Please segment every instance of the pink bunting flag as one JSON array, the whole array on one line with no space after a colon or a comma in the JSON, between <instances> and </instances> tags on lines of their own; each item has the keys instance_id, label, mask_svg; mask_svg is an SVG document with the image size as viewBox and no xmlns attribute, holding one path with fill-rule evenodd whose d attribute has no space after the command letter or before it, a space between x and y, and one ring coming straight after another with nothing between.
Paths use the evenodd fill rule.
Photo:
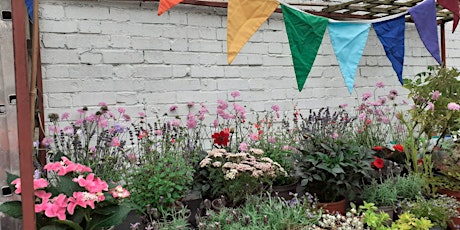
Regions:
<instances>
[{"instance_id":1,"label":"pink bunting flag","mask_svg":"<svg viewBox=\"0 0 460 230\"><path fill-rule=\"evenodd\" d=\"M453 34L458 24L460 16L459 1L457 0L437 0L438 4L449 10L453 13L453 27L452 32Z\"/></svg>"}]
</instances>

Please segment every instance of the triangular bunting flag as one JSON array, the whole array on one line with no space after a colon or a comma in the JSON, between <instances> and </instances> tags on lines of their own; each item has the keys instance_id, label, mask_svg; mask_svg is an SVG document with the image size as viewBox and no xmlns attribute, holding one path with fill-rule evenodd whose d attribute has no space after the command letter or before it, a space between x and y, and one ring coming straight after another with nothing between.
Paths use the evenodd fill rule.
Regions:
<instances>
[{"instance_id":1,"label":"triangular bunting flag","mask_svg":"<svg viewBox=\"0 0 460 230\"><path fill-rule=\"evenodd\" d=\"M229 65L234 59L244 45L275 10L278 6L279 2L272 0L228 0L227 33L227 41L228 61Z\"/></svg>"},{"instance_id":2,"label":"triangular bunting flag","mask_svg":"<svg viewBox=\"0 0 460 230\"><path fill-rule=\"evenodd\" d=\"M441 64L439 44L438 37L436 15L436 5L434 0L426 0L421 3L409 9L409 12L414 22L420 37L426 48L439 64Z\"/></svg>"},{"instance_id":3,"label":"triangular bunting flag","mask_svg":"<svg viewBox=\"0 0 460 230\"><path fill-rule=\"evenodd\" d=\"M364 23L335 22L330 22L328 26L329 33L333 49L336 55L344 80L347 87L351 95L353 89L355 76L357 67L361 58L367 40L370 24Z\"/></svg>"},{"instance_id":4,"label":"triangular bunting flag","mask_svg":"<svg viewBox=\"0 0 460 230\"><path fill-rule=\"evenodd\" d=\"M174 6L183 1L184 0L160 0L158 11L158 16L159 16Z\"/></svg>"},{"instance_id":5,"label":"triangular bunting flag","mask_svg":"<svg viewBox=\"0 0 460 230\"><path fill-rule=\"evenodd\" d=\"M288 38L295 71L298 88L301 92L316 57L319 48L322 42L323 37L328 24L328 19L323 17L316 16L299 11L283 5L281 5Z\"/></svg>"},{"instance_id":6,"label":"triangular bunting flag","mask_svg":"<svg viewBox=\"0 0 460 230\"><path fill-rule=\"evenodd\" d=\"M453 27L452 32L453 34L459 22L460 14L459 4L458 0L437 0L438 4L449 10L453 13Z\"/></svg>"},{"instance_id":7,"label":"triangular bunting flag","mask_svg":"<svg viewBox=\"0 0 460 230\"><path fill-rule=\"evenodd\" d=\"M396 73L401 84L403 84L402 74L404 62L405 46L404 48L405 30L405 15L401 16L390 20L373 23L373 27L379 39L382 44L386 54L392 64L393 69Z\"/></svg>"},{"instance_id":8,"label":"triangular bunting flag","mask_svg":"<svg viewBox=\"0 0 460 230\"><path fill-rule=\"evenodd\" d=\"M34 18L33 14L34 4L34 0L25 0L25 3L27 10L29 18L29 20L33 23Z\"/></svg>"}]
</instances>

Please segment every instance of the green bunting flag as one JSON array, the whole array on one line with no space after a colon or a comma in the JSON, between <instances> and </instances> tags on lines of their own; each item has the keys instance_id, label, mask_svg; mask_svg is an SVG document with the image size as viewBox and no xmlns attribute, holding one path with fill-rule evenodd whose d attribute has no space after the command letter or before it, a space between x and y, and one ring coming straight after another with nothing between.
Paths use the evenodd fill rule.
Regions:
<instances>
[{"instance_id":1,"label":"green bunting flag","mask_svg":"<svg viewBox=\"0 0 460 230\"><path fill-rule=\"evenodd\" d=\"M311 15L281 4L285 24L291 51L299 93L302 90L315 59L326 29L328 25L328 20L327 18Z\"/></svg>"}]
</instances>

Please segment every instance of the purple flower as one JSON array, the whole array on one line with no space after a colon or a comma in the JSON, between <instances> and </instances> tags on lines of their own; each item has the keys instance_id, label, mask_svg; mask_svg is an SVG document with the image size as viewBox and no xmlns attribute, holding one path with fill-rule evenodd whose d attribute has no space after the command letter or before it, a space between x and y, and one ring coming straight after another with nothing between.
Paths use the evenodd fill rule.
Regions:
<instances>
[{"instance_id":1,"label":"purple flower","mask_svg":"<svg viewBox=\"0 0 460 230\"><path fill-rule=\"evenodd\" d=\"M172 105L171 107L170 105L169 111L172 112L176 111L178 107L177 105Z\"/></svg>"},{"instance_id":2,"label":"purple flower","mask_svg":"<svg viewBox=\"0 0 460 230\"><path fill-rule=\"evenodd\" d=\"M365 101L371 97L372 95L372 93L368 92L366 92L362 94L362 100Z\"/></svg>"},{"instance_id":3,"label":"purple flower","mask_svg":"<svg viewBox=\"0 0 460 230\"><path fill-rule=\"evenodd\" d=\"M460 110L460 105L456 104L458 103L450 102L447 106L449 110L453 110L457 111Z\"/></svg>"},{"instance_id":4,"label":"purple flower","mask_svg":"<svg viewBox=\"0 0 460 230\"><path fill-rule=\"evenodd\" d=\"M391 89L389 93L395 96L398 96L398 94L397 90L393 89L392 91Z\"/></svg>"},{"instance_id":5,"label":"purple flower","mask_svg":"<svg viewBox=\"0 0 460 230\"><path fill-rule=\"evenodd\" d=\"M274 112L279 112L280 108L278 105L272 105L271 108Z\"/></svg>"},{"instance_id":6,"label":"purple flower","mask_svg":"<svg viewBox=\"0 0 460 230\"><path fill-rule=\"evenodd\" d=\"M235 91L231 93L231 95L234 99L235 98L240 96L240 92L239 91Z\"/></svg>"},{"instance_id":7,"label":"purple flower","mask_svg":"<svg viewBox=\"0 0 460 230\"><path fill-rule=\"evenodd\" d=\"M377 82L376 85L377 88L384 88L385 86L383 82Z\"/></svg>"},{"instance_id":8,"label":"purple flower","mask_svg":"<svg viewBox=\"0 0 460 230\"><path fill-rule=\"evenodd\" d=\"M126 119L124 120L128 122L131 121L131 117L127 114L123 114L123 118Z\"/></svg>"},{"instance_id":9,"label":"purple flower","mask_svg":"<svg viewBox=\"0 0 460 230\"><path fill-rule=\"evenodd\" d=\"M433 91L432 94L432 100L436 101L439 97L440 96L440 92L437 90L435 91Z\"/></svg>"},{"instance_id":10,"label":"purple flower","mask_svg":"<svg viewBox=\"0 0 460 230\"><path fill-rule=\"evenodd\" d=\"M389 118L386 116L382 116L382 123L387 124L391 123L390 122Z\"/></svg>"}]
</instances>

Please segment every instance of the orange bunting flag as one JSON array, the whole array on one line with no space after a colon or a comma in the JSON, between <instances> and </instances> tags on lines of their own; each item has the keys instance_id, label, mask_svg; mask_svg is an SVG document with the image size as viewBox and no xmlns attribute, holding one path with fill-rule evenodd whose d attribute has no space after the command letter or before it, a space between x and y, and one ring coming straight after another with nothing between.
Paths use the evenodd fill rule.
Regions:
<instances>
[{"instance_id":1,"label":"orange bunting flag","mask_svg":"<svg viewBox=\"0 0 460 230\"><path fill-rule=\"evenodd\" d=\"M174 6L183 1L181 0L160 0L158 11L158 16L159 16Z\"/></svg>"},{"instance_id":2,"label":"orange bunting flag","mask_svg":"<svg viewBox=\"0 0 460 230\"><path fill-rule=\"evenodd\" d=\"M275 11L279 4L279 2L274 0L228 0L227 27L227 40L228 62L230 64L245 44L274 11Z\"/></svg>"}]
</instances>

